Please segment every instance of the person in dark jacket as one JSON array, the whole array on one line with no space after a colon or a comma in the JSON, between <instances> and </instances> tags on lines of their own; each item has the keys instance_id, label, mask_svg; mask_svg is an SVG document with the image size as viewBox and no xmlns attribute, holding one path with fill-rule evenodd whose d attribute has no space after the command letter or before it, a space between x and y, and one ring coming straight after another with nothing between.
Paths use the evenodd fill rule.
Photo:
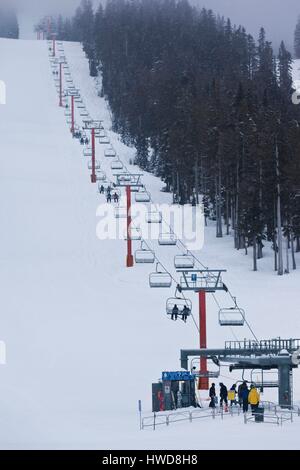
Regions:
<instances>
[{"instance_id":1,"label":"person in dark jacket","mask_svg":"<svg viewBox=\"0 0 300 470\"><path fill-rule=\"evenodd\" d=\"M223 401L225 404L227 408L228 405L228 391L226 386L222 383L220 383L220 407L224 406L223 405Z\"/></svg>"},{"instance_id":2,"label":"person in dark jacket","mask_svg":"<svg viewBox=\"0 0 300 470\"><path fill-rule=\"evenodd\" d=\"M188 317L190 314L191 313L189 308L185 305L182 311L182 319L185 323L186 322Z\"/></svg>"},{"instance_id":3,"label":"person in dark jacket","mask_svg":"<svg viewBox=\"0 0 300 470\"><path fill-rule=\"evenodd\" d=\"M249 391L246 380L241 384L240 391L240 395L242 400L243 406L243 412L246 413L248 412L248 406L249 408L248 399Z\"/></svg>"},{"instance_id":4,"label":"person in dark jacket","mask_svg":"<svg viewBox=\"0 0 300 470\"><path fill-rule=\"evenodd\" d=\"M178 317L179 311L179 310L177 306L177 304L175 304L172 310L171 319L171 320L175 320L176 321Z\"/></svg>"},{"instance_id":5,"label":"person in dark jacket","mask_svg":"<svg viewBox=\"0 0 300 470\"><path fill-rule=\"evenodd\" d=\"M99 190L100 194L104 194L105 190L104 186L102 185L101 184L100 191Z\"/></svg>"},{"instance_id":6,"label":"person in dark jacket","mask_svg":"<svg viewBox=\"0 0 300 470\"><path fill-rule=\"evenodd\" d=\"M209 390L209 396L211 400L208 407L215 408L216 404L216 394L215 385L213 382Z\"/></svg>"}]
</instances>

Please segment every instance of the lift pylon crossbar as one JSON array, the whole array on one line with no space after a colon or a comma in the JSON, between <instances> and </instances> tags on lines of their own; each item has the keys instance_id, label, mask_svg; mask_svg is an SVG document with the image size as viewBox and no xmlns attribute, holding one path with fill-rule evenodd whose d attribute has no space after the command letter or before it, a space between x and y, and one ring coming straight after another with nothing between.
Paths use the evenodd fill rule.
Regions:
<instances>
[{"instance_id":1,"label":"lift pylon crossbar","mask_svg":"<svg viewBox=\"0 0 300 470\"><path fill-rule=\"evenodd\" d=\"M210 293L220 290L226 290L226 288L222 281L221 276L223 272L226 272L226 270L199 270L181 269L177 269L177 272L181 274L180 281L180 286L183 291L192 291L197 292L204 291Z\"/></svg>"}]
</instances>

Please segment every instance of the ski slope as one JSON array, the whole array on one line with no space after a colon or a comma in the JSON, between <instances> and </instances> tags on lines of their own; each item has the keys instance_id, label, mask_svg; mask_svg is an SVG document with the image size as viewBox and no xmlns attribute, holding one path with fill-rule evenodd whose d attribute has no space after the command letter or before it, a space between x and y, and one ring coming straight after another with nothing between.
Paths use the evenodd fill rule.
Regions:
<instances>
[{"instance_id":1,"label":"ski slope","mask_svg":"<svg viewBox=\"0 0 300 470\"><path fill-rule=\"evenodd\" d=\"M90 184L90 173L79 142L72 139L63 111L58 106L58 99L50 66L46 42L4 40L0 39L1 77L7 84L7 105L0 107L0 176L1 255L0 339L6 342L8 363L0 368L0 449L118 449L138 448L145 449L281 448L299 448L300 419L283 427L244 425L241 417L222 421L203 421L150 431L139 432L137 401L141 398L146 414L151 408L151 384L160 377L162 370L179 370L179 349L198 347L198 335L194 323L170 322L165 313L166 298L174 295L174 289L151 290L148 285L148 276L154 266L137 266L132 269L125 269L125 242L120 240L100 241L96 235L98 205L104 202L94 185ZM214 239L214 227L208 227L203 250L198 254L205 266L227 268L224 280L247 313L247 319L260 339L280 336L284 338L300 337L300 319L297 311L299 270L281 279L271 272L272 252L267 248L258 273L252 273L250 258L232 250L232 237ZM105 100L98 97L94 79L89 77L87 61L79 44L65 43L64 50L74 82L78 87L92 117L103 121L115 149L126 164L134 154L134 149L127 148L111 130L110 114ZM251 337L246 328L237 328L233 335L231 329L219 327L217 319L218 308L210 296L208 302L208 346L221 347L226 339ZM155 177L145 174L143 180L156 202L169 202L170 196L160 192L163 184ZM175 248L160 249L155 250L171 270ZM110 172L109 162L104 159L104 146L97 145L97 156L106 172ZM295 399L300 401L300 372L294 371ZM220 379L230 386L236 379L225 369ZM274 392L266 392L263 399L274 399ZM197 299L192 294L191 298L197 310Z\"/></svg>"}]
</instances>

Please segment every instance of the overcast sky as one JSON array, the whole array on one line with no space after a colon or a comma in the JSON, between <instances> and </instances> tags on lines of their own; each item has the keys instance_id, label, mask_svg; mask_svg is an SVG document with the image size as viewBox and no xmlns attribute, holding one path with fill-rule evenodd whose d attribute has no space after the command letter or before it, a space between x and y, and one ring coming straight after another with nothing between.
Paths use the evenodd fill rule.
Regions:
<instances>
[{"instance_id":1,"label":"overcast sky","mask_svg":"<svg viewBox=\"0 0 300 470\"><path fill-rule=\"evenodd\" d=\"M268 38L274 42L276 48L282 38L291 49L293 41L293 34L297 18L300 14L300 4L299 0L189 0L200 7L204 6L212 9L216 12L231 18L233 23L244 25L248 31L256 37L258 33L259 28L263 25L267 31ZM80 0L10 0L10 3L15 2L18 4L20 12L21 33L23 37L30 35L30 18L35 20L44 14L52 14L56 13L71 14L80 2ZM0 0L1 3L6 0Z\"/></svg>"}]
</instances>

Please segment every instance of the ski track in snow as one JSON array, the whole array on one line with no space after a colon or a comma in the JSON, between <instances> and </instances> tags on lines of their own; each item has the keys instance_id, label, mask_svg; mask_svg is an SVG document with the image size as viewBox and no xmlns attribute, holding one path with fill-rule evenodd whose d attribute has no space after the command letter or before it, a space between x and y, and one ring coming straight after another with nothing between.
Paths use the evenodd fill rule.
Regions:
<instances>
[{"instance_id":1,"label":"ski track in snow","mask_svg":"<svg viewBox=\"0 0 300 470\"><path fill-rule=\"evenodd\" d=\"M0 187L1 195L0 214L3 225L1 233L1 257L0 338L7 344L7 366L0 366L0 448L138 449L299 448L300 418L281 427L269 425L244 425L241 417L177 424L154 431L138 431L137 400L142 399L144 412L151 410L151 383L159 378L162 370L179 370L179 349L198 347L197 332L193 323L171 322L165 315L165 298L173 296L173 291L149 289L148 276L154 266L137 266L130 271L125 268L125 241L99 241L96 236L96 208L103 201L90 181L87 161L82 155L82 147L72 139L63 112L59 107L50 67L46 42L0 40L1 78L7 85L7 106L0 106ZM268 245L258 273L251 272L251 249L248 256L233 250L232 236L219 240L214 237L214 226L207 227L204 248L198 254L203 263L213 268L223 267L229 270L223 278L245 310L249 321L259 338L284 337L300 337L299 300L299 270L279 279L272 271L272 253ZM64 43L65 52L76 87L80 88L82 96L93 119L103 119L114 147L122 160L128 162L134 155L134 149L126 147L111 129L110 115L105 101L97 96L94 79L89 77L88 63L79 44ZM217 308L212 298L208 296L208 344L212 347L222 346L224 341L233 338L230 329L218 327ZM146 173L143 180L156 202L170 202L170 196L161 192L162 182ZM154 243L156 251L171 271L176 249L172 248L160 249ZM104 146L97 145L97 156L106 172L110 174L109 159L103 157ZM222 379L228 386L241 377L224 369ZM295 399L300 401L300 378L297 369L294 373ZM235 334L241 339L250 335L245 328L237 328ZM266 391L264 399L276 399L275 391ZM196 316L197 296L191 295ZM225 299L221 293L218 298L221 304Z\"/></svg>"}]
</instances>

